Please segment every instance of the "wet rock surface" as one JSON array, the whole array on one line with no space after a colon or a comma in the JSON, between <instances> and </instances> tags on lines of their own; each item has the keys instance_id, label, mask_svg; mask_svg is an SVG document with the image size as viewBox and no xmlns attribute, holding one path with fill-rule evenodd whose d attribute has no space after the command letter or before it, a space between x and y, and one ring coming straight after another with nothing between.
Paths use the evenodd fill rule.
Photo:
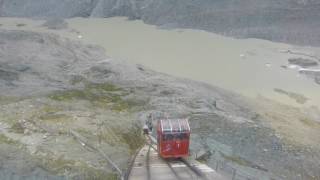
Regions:
<instances>
[{"instance_id":1,"label":"wet rock surface","mask_svg":"<svg viewBox=\"0 0 320 180\"><path fill-rule=\"evenodd\" d=\"M318 66L318 62L314 60L301 58L292 58L288 59L289 64L297 65L305 68L309 67Z\"/></svg>"},{"instance_id":2,"label":"wet rock surface","mask_svg":"<svg viewBox=\"0 0 320 180\"><path fill-rule=\"evenodd\" d=\"M57 30L64 29L68 28L68 23L63 20L65 19L57 18L49 18L43 25L43 26L49 28L47 29L52 29Z\"/></svg>"},{"instance_id":3,"label":"wet rock surface","mask_svg":"<svg viewBox=\"0 0 320 180\"><path fill-rule=\"evenodd\" d=\"M280 94L286 95L287 96L295 100L297 103L302 104L306 103L308 100L309 99L304 96L303 95L292 92L288 92L284 90L276 88L275 87L274 91Z\"/></svg>"},{"instance_id":4,"label":"wet rock surface","mask_svg":"<svg viewBox=\"0 0 320 180\"><path fill-rule=\"evenodd\" d=\"M0 135L1 146L0 163L4 169L6 160L13 159L10 163L15 164L26 161L32 164L33 169L10 167L11 176L23 177L28 172L31 177L46 176L50 179L61 179L85 177L91 179L115 178L116 174L108 164L96 153L89 151L71 136L69 130L75 131L102 150L125 171L130 157L143 143L141 127L151 112L154 117L154 126L157 119L167 117L189 117L192 130L191 153L204 150L211 153L205 160L212 168L218 160L226 163L251 177L259 178L290 179L299 179L299 174L309 178L320 178L318 169L319 165L319 125L313 120L319 117L314 109L314 117L309 117L295 108L279 105L271 101L260 99L258 105L236 94L206 84L185 79L177 78L153 71L140 65L135 65L106 57L104 50L96 46L86 45L50 34L21 31L8 31L0 30L0 64L2 69L0 92ZM18 154L25 154L16 159L12 158ZM305 137L309 141L300 141ZM10 153L11 149L19 149ZM293 116L287 117L287 113Z\"/></svg>"},{"instance_id":5,"label":"wet rock surface","mask_svg":"<svg viewBox=\"0 0 320 180\"><path fill-rule=\"evenodd\" d=\"M320 72L319 70L313 71L315 70L301 70L300 73L305 75L313 79L314 79L315 82L320 85Z\"/></svg>"}]
</instances>

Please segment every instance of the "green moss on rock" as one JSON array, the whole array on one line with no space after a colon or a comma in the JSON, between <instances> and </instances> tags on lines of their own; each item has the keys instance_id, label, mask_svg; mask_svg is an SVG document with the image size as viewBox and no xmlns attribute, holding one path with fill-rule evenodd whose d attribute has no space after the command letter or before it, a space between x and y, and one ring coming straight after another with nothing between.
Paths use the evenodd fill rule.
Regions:
<instances>
[{"instance_id":1,"label":"green moss on rock","mask_svg":"<svg viewBox=\"0 0 320 180\"><path fill-rule=\"evenodd\" d=\"M39 118L44 121L55 122L65 122L69 120L70 118L70 117L64 114L46 113L48 114L41 115Z\"/></svg>"},{"instance_id":2,"label":"green moss on rock","mask_svg":"<svg viewBox=\"0 0 320 180\"><path fill-rule=\"evenodd\" d=\"M130 129L129 131L121 132L120 135L121 138L124 143L128 145L131 151L133 152L142 146L145 142L145 140L141 132L141 130L140 126L136 125L133 125Z\"/></svg>"},{"instance_id":3,"label":"green moss on rock","mask_svg":"<svg viewBox=\"0 0 320 180\"><path fill-rule=\"evenodd\" d=\"M23 23L19 23L15 25L18 27L22 27L27 25Z\"/></svg>"},{"instance_id":4,"label":"green moss on rock","mask_svg":"<svg viewBox=\"0 0 320 180\"><path fill-rule=\"evenodd\" d=\"M9 144L14 145L12 144L17 144L17 141L13 140L9 138L3 134L0 134L0 144Z\"/></svg>"},{"instance_id":5,"label":"green moss on rock","mask_svg":"<svg viewBox=\"0 0 320 180\"><path fill-rule=\"evenodd\" d=\"M122 89L111 84L99 84L87 83L84 89L75 89L63 91L58 91L48 96L53 100L58 101L63 101L84 100L89 101L93 106L101 108L107 108L116 111L124 111L129 109L130 108L129 103L124 100L123 101L122 95L126 92Z\"/></svg>"},{"instance_id":6,"label":"green moss on rock","mask_svg":"<svg viewBox=\"0 0 320 180\"><path fill-rule=\"evenodd\" d=\"M96 89L106 91L112 92L113 91L122 91L122 89L112 84L108 83L104 83L100 84L91 83L87 85L87 88L94 89Z\"/></svg>"},{"instance_id":7,"label":"green moss on rock","mask_svg":"<svg viewBox=\"0 0 320 180\"><path fill-rule=\"evenodd\" d=\"M11 127L11 131L13 131L15 133L20 133L20 134L24 133L25 128L23 126L20 122L15 122Z\"/></svg>"},{"instance_id":8,"label":"green moss on rock","mask_svg":"<svg viewBox=\"0 0 320 180\"><path fill-rule=\"evenodd\" d=\"M81 99L86 97L86 96L85 92L84 92L80 90L69 90L65 91L60 91L56 92L48 97L50 98L57 101L66 101L76 99Z\"/></svg>"},{"instance_id":9,"label":"green moss on rock","mask_svg":"<svg viewBox=\"0 0 320 180\"><path fill-rule=\"evenodd\" d=\"M21 98L10 96L0 96L0 104L4 104L13 103L18 101L22 99Z\"/></svg>"},{"instance_id":10,"label":"green moss on rock","mask_svg":"<svg viewBox=\"0 0 320 180\"><path fill-rule=\"evenodd\" d=\"M251 167L251 165L252 163L240 157L236 156L231 156L223 155L223 157L227 160L231 161L237 164L242 166Z\"/></svg>"},{"instance_id":11,"label":"green moss on rock","mask_svg":"<svg viewBox=\"0 0 320 180\"><path fill-rule=\"evenodd\" d=\"M60 157L56 159L52 158L45 158L40 160L41 162L41 166L48 171L55 174L65 176L71 179L85 179L104 180L117 180L118 177L116 173L108 172L103 169L101 169L90 166L86 163L82 161L71 160L63 158L64 157Z\"/></svg>"},{"instance_id":12,"label":"green moss on rock","mask_svg":"<svg viewBox=\"0 0 320 180\"><path fill-rule=\"evenodd\" d=\"M306 125L311 127L318 128L320 129L320 123L310 119L306 118L304 118L300 119L301 122Z\"/></svg>"}]
</instances>

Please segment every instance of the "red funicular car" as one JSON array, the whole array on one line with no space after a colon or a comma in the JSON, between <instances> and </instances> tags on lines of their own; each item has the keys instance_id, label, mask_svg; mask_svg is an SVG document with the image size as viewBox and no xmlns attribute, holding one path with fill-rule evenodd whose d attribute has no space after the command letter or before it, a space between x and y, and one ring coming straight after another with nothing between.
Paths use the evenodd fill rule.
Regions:
<instances>
[{"instance_id":1,"label":"red funicular car","mask_svg":"<svg viewBox=\"0 0 320 180\"><path fill-rule=\"evenodd\" d=\"M189 155L189 151L190 131L190 127L187 119L162 119L164 120L159 120L157 126L157 136L158 150L161 157L166 158L178 158L185 157Z\"/></svg>"}]
</instances>

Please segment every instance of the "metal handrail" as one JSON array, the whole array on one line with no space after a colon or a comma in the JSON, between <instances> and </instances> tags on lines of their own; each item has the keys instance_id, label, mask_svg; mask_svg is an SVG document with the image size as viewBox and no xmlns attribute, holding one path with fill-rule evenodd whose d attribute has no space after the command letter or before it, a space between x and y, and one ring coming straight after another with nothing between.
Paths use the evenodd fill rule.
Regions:
<instances>
[{"instance_id":1,"label":"metal handrail","mask_svg":"<svg viewBox=\"0 0 320 180\"><path fill-rule=\"evenodd\" d=\"M107 160L108 163L112 166L114 170L116 170L121 180L124 180L124 174L120 168L112 161L110 157L109 157L100 149L96 147L95 147L87 142L88 141L84 141L86 140L76 132L70 129L69 131L72 136L83 146L85 146L97 152L103 157Z\"/></svg>"}]
</instances>

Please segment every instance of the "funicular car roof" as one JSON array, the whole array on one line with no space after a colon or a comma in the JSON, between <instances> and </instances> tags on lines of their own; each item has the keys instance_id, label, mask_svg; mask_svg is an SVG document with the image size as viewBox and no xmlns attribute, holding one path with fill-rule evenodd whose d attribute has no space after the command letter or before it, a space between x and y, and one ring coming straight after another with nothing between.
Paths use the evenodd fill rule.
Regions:
<instances>
[{"instance_id":1,"label":"funicular car roof","mask_svg":"<svg viewBox=\"0 0 320 180\"><path fill-rule=\"evenodd\" d=\"M161 121L160 119L161 131L164 133L173 133L186 132L190 132L190 128L189 123L187 119L162 119Z\"/></svg>"}]
</instances>

